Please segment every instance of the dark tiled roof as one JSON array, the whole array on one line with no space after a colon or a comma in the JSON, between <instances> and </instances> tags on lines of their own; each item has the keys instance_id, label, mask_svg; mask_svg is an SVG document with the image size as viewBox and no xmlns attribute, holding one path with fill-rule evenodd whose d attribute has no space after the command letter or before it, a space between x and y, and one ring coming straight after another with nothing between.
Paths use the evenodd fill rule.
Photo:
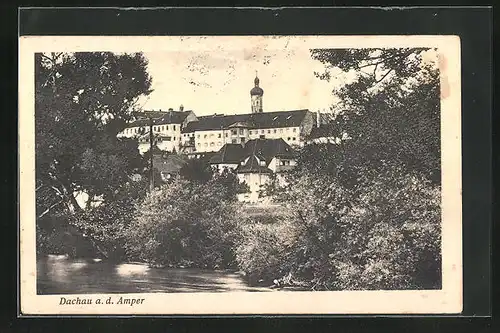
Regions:
<instances>
[{"instance_id":1,"label":"dark tiled roof","mask_svg":"<svg viewBox=\"0 0 500 333\"><path fill-rule=\"evenodd\" d=\"M236 170L237 173L272 173L272 170L265 166L260 165L259 161L255 155L251 155L246 164L242 166L241 164Z\"/></svg>"},{"instance_id":2,"label":"dark tiled roof","mask_svg":"<svg viewBox=\"0 0 500 333\"><path fill-rule=\"evenodd\" d=\"M295 157L295 152L283 139L254 139L248 141L244 146L237 144L225 144L210 160L211 164L227 163L231 164L238 163L248 156L253 156L265 161L267 167L274 157L289 158Z\"/></svg>"},{"instance_id":3,"label":"dark tiled roof","mask_svg":"<svg viewBox=\"0 0 500 333\"><path fill-rule=\"evenodd\" d=\"M263 157L266 161L266 165L268 165L274 157L291 158L295 157L295 151L282 139L254 139L248 141L245 145L246 156L251 154Z\"/></svg>"},{"instance_id":4,"label":"dark tiled roof","mask_svg":"<svg viewBox=\"0 0 500 333\"><path fill-rule=\"evenodd\" d=\"M198 121L190 122L183 130L183 132L192 132L196 130L206 130L227 129L231 125L238 122L244 122L248 123L249 128L269 128L292 127L299 127L307 113L311 111L304 109L301 110L267 112L246 114L226 115L220 115L204 116L198 117Z\"/></svg>"},{"instance_id":5,"label":"dark tiled roof","mask_svg":"<svg viewBox=\"0 0 500 333\"><path fill-rule=\"evenodd\" d=\"M186 111L156 111L136 112L135 115L137 119L126 126L129 127L149 126L149 121L148 117L151 116L153 119L153 125L174 124L181 124L187 117L192 110Z\"/></svg>"},{"instance_id":6,"label":"dark tiled roof","mask_svg":"<svg viewBox=\"0 0 500 333\"><path fill-rule=\"evenodd\" d=\"M243 158L245 153L245 149L243 148L241 144L225 144L210 160L211 165L212 164L226 163L231 164L238 164Z\"/></svg>"},{"instance_id":7,"label":"dark tiled roof","mask_svg":"<svg viewBox=\"0 0 500 333\"><path fill-rule=\"evenodd\" d=\"M170 154L166 155L153 155L153 162L154 168L156 168L159 172L163 172L172 174L174 173L178 173L181 169L187 162L186 158L176 154Z\"/></svg>"}]
</instances>

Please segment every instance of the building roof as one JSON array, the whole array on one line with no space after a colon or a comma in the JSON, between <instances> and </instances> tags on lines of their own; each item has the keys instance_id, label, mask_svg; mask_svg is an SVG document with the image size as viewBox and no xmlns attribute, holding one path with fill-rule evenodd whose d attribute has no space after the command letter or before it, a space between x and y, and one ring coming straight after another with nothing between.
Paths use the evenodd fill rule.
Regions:
<instances>
[{"instance_id":1,"label":"building roof","mask_svg":"<svg viewBox=\"0 0 500 333\"><path fill-rule=\"evenodd\" d=\"M187 164L187 159L183 156L175 154L165 154L161 155L153 155L153 165L160 173L162 172L171 174L179 172L183 166Z\"/></svg>"},{"instance_id":2,"label":"building roof","mask_svg":"<svg viewBox=\"0 0 500 333\"><path fill-rule=\"evenodd\" d=\"M262 96L264 92L263 93L263 89L257 86L253 87L250 91L250 95L255 95Z\"/></svg>"},{"instance_id":3,"label":"building roof","mask_svg":"<svg viewBox=\"0 0 500 333\"><path fill-rule=\"evenodd\" d=\"M192 111L188 110L189 111L155 111L135 112L136 120L126 125L128 128L132 127L149 126L149 117L153 117L153 125L174 124L180 124L184 122L184 121Z\"/></svg>"},{"instance_id":4,"label":"building roof","mask_svg":"<svg viewBox=\"0 0 500 333\"><path fill-rule=\"evenodd\" d=\"M244 158L245 150L241 144L226 144L213 156L212 156L209 162L211 164L238 164Z\"/></svg>"},{"instance_id":5,"label":"building roof","mask_svg":"<svg viewBox=\"0 0 500 333\"><path fill-rule=\"evenodd\" d=\"M272 173L272 170L267 167L267 162L265 166L260 165L259 160L255 155L251 155L245 165L240 165L236 170L237 173Z\"/></svg>"},{"instance_id":6,"label":"building roof","mask_svg":"<svg viewBox=\"0 0 500 333\"><path fill-rule=\"evenodd\" d=\"M284 140L280 138L281 139L257 139L249 140L245 145L245 149L248 156L249 154L256 155L262 157L266 160L266 165L269 164L274 157L289 158L295 157L296 153Z\"/></svg>"},{"instance_id":7,"label":"building roof","mask_svg":"<svg viewBox=\"0 0 500 333\"><path fill-rule=\"evenodd\" d=\"M209 116L200 116L197 121L190 122L182 131L183 133L187 132L215 130L227 129L232 125L236 123L247 123L249 129L256 128L262 129L267 128L296 127L300 126L306 115L311 112L305 108L300 110L282 111L255 113L245 114L225 115L217 114Z\"/></svg>"},{"instance_id":8,"label":"building roof","mask_svg":"<svg viewBox=\"0 0 500 333\"><path fill-rule=\"evenodd\" d=\"M238 164L247 157L251 157L250 158L246 165L239 165L236 171L241 173L254 172L271 172L267 167L274 157L287 158L295 158L295 151L282 139L254 139L248 141L244 146L237 144L225 144L209 161L210 164ZM260 165L258 160L265 161L265 166Z\"/></svg>"}]
</instances>

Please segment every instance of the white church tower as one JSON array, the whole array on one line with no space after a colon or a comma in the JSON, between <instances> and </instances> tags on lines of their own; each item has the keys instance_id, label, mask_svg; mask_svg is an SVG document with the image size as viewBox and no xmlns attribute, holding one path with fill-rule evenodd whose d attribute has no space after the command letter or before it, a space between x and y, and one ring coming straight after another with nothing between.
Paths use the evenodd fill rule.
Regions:
<instances>
[{"instance_id":1,"label":"white church tower","mask_svg":"<svg viewBox=\"0 0 500 333\"><path fill-rule=\"evenodd\" d=\"M263 106L262 102L263 96L263 89L259 87L259 79L256 71L256 76L254 80L254 82L255 86L251 89L250 93L251 97L251 109L252 113L258 113L263 112Z\"/></svg>"}]
</instances>

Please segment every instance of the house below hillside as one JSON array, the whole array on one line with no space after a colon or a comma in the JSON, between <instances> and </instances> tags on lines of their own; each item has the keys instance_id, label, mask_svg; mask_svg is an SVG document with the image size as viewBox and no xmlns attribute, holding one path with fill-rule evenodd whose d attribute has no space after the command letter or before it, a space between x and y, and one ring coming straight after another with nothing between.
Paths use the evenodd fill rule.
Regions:
<instances>
[{"instance_id":1,"label":"house below hillside","mask_svg":"<svg viewBox=\"0 0 500 333\"><path fill-rule=\"evenodd\" d=\"M282 139L252 139L243 144L226 144L211 158L209 162L212 167L221 173L225 168L233 170L237 175L240 182L245 182L249 187L250 191L239 195L239 201L254 203L264 201L261 193L264 185L270 181L272 176L275 175L277 180L284 183L284 174L294 168L296 164L296 152Z\"/></svg>"}]
</instances>

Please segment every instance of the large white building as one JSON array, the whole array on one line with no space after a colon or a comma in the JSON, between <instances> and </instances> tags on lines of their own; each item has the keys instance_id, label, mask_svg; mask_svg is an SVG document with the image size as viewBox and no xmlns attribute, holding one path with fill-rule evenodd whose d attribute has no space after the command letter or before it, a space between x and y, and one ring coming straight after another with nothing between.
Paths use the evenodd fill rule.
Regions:
<instances>
[{"instance_id":1,"label":"large white building","mask_svg":"<svg viewBox=\"0 0 500 333\"><path fill-rule=\"evenodd\" d=\"M191 122L198 119L192 110L184 111L182 105L179 111L174 111L172 108L167 111L148 111L137 113L135 119L118 135L121 137L134 138L138 140L140 153L144 153L150 149L149 137L150 139L150 117L152 122L152 127L154 140L159 149L170 152L174 151L179 152L181 143L181 131Z\"/></svg>"},{"instance_id":2,"label":"large white building","mask_svg":"<svg viewBox=\"0 0 500 333\"><path fill-rule=\"evenodd\" d=\"M138 113L138 117L119 135L123 137L136 137L139 141L139 147L141 154L149 150L149 116L153 117L153 132L157 146L162 150L180 152L192 156L220 150L226 143L241 144L254 139L282 139L291 146L300 146L305 143L307 137L315 126L319 125L320 116L306 109L287 111L280 111L264 112L263 105L263 90L259 85L259 78L255 77L254 86L250 91L250 113L229 115L219 114L197 117L193 111L184 111L182 105L179 111L170 110Z\"/></svg>"}]
</instances>

